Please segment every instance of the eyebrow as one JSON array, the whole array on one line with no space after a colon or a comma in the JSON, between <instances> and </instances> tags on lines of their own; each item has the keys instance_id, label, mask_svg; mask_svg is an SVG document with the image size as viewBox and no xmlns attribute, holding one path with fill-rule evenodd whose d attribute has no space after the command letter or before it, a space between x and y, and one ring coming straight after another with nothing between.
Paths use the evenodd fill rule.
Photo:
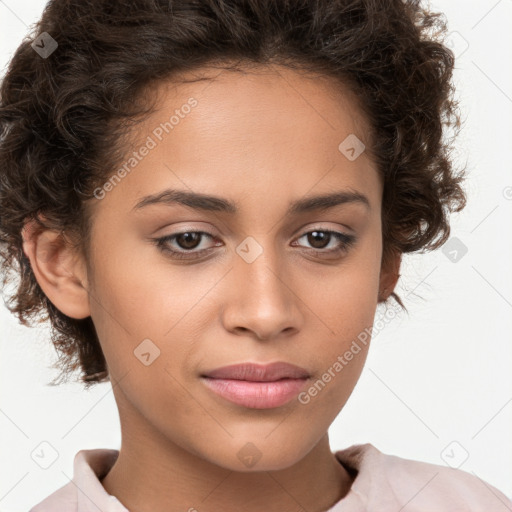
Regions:
<instances>
[{"instance_id":1,"label":"eyebrow","mask_svg":"<svg viewBox=\"0 0 512 512\"><path fill-rule=\"evenodd\" d=\"M232 214L236 214L238 211L237 203L221 197L183 190L172 189L168 189L161 192L143 197L132 209L137 211L150 205L161 204L170 206L174 204L180 204L198 210L220 212ZM370 202L366 196L356 191L349 190L334 193L305 197L291 202L286 213L288 215L296 215L308 212L326 210L342 204L357 203L364 205L369 210L371 210Z\"/></svg>"}]
</instances>

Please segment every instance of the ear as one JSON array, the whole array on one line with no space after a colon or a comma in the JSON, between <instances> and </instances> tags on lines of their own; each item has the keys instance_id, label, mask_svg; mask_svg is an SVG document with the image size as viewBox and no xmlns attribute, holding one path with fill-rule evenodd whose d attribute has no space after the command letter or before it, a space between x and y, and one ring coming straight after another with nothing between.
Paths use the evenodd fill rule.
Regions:
<instances>
[{"instance_id":1,"label":"ear","mask_svg":"<svg viewBox=\"0 0 512 512\"><path fill-rule=\"evenodd\" d=\"M400 275L399 271L401 265L402 253L395 251L389 251L383 258L381 269L379 287L378 303L385 302L394 290Z\"/></svg>"},{"instance_id":2,"label":"ear","mask_svg":"<svg viewBox=\"0 0 512 512\"><path fill-rule=\"evenodd\" d=\"M34 219L26 223L22 231L23 241L23 250L30 262L32 270L40 287L53 305L63 313L71 318L80 319L86 318L90 315L89 298L85 263L82 257L78 255L62 232L49 229L42 229Z\"/></svg>"}]
</instances>

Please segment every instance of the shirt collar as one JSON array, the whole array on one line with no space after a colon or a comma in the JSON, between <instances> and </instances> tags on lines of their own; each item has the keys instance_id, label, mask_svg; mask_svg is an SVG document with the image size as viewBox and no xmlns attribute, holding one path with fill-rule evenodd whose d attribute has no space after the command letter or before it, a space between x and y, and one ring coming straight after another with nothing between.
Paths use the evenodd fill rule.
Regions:
<instances>
[{"instance_id":1,"label":"shirt collar","mask_svg":"<svg viewBox=\"0 0 512 512\"><path fill-rule=\"evenodd\" d=\"M336 451L335 456L338 460L354 478L353 482L347 494L331 508L326 512L340 512L349 510L355 512L366 512L370 510L386 511L391 510L400 510L402 506L388 478L388 471L386 467L386 462L391 456L384 456L373 444L368 443L349 446L345 449Z\"/></svg>"},{"instance_id":2,"label":"shirt collar","mask_svg":"<svg viewBox=\"0 0 512 512\"><path fill-rule=\"evenodd\" d=\"M107 474L115 462L119 454L119 450L107 449L94 449L92 450L81 450L75 455L74 462L74 474L73 483L75 484L77 493L77 508L78 512L130 512L120 502L116 497L108 494L101 483L101 479Z\"/></svg>"}]
</instances>

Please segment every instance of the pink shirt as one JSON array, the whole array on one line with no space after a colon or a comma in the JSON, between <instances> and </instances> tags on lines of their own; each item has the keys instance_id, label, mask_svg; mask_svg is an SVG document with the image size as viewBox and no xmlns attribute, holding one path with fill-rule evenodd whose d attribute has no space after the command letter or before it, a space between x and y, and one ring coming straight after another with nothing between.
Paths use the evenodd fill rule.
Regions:
<instances>
[{"instance_id":1,"label":"pink shirt","mask_svg":"<svg viewBox=\"0 0 512 512\"><path fill-rule=\"evenodd\" d=\"M362 444L334 452L337 459L347 468L352 468L357 471L357 475L348 494L326 512L420 512L512 512L512 501L494 487L473 475L461 470L402 458L382 453L371 444ZM106 492L100 481L108 473L120 451L111 449L80 450L74 457L74 473L72 481L57 490L28 512L129 512L118 499Z\"/></svg>"}]
</instances>

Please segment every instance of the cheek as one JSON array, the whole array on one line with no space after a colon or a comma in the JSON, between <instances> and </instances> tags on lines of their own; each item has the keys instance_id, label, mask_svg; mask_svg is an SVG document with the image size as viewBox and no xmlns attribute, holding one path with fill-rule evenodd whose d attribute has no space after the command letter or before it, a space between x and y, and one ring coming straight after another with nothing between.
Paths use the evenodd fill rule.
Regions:
<instances>
[{"instance_id":1,"label":"cheek","mask_svg":"<svg viewBox=\"0 0 512 512\"><path fill-rule=\"evenodd\" d=\"M316 306L323 323L313 341L306 349L310 356L309 361L318 370L299 401L311 417L315 417L324 426L331 423L348 400L359 378L365 363L371 339L371 333L376 307L376 281L371 272L361 274L361 272L347 273L329 285L326 292L317 298Z\"/></svg>"},{"instance_id":2,"label":"cheek","mask_svg":"<svg viewBox=\"0 0 512 512\"><path fill-rule=\"evenodd\" d=\"M174 389L183 379L185 373L184 364L195 345L190 342L206 328L213 310L208 308L205 297L215 286L226 269L216 267L212 272L199 271L192 265L173 265L167 260L149 243L128 243L119 239L109 247L103 244L108 258L94 253L95 262L94 289L91 294L91 314L110 370L115 378L121 378L128 370L135 390L141 388L162 389L182 395L182 390ZM174 382L169 372L176 374Z\"/></svg>"},{"instance_id":3,"label":"cheek","mask_svg":"<svg viewBox=\"0 0 512 512\"><path fill-rule=\"evenodd\" d=\"M111 259L98 267L95 295L101 300L101 306L97 301L94 306L93 318L109 368L110 374L118 383L119 404L128 403L130 414L141 414L146 418L150 418L163 429L168 429L168 434L179 439L179 425L196 425L202 422L197 420L205 413L187 390L183 372L191 344L182 342L192 335L195 306L202 294L199 290L190 289L190 280L178 270L164 272L161 267L157 273L155 265L141 266L142 262L135 259L121 260L111 253ZM158 410L158 420L154 417Z\"/></svg>"},{"instance_id":4,"label":"cheek","mask_svg":"<svg viewBox=\"0 0 512 512\"><path fill-rule=\"evenodd\" d=\"M315 282L307 296L308 305L324 322L326 329L341 342L354 338L363 330L373 324L377 304L380 270L380 253L379 246L375 242L375 238L366 237L351 254L346 257L337 267L319 269L315 274Z\"/></svg>"},{"instance_id":5,"label":"cheek","mask_svg":"<svg viewBox=\"0 0 512 512\"><path fill-rule=\"evenodd\" d=\"M375 240L370 238L368 242L337 268L336 272L328 276L320 274L317 278L317 285L312 293L308 295L308 303L317 316L315 323L321 318L321 325L313 342L314 350L309 352L314 358L321 373L315 377L326 382L325 388L319 384L325 399L341 404L345 402L358 379L365 362L371 338L371 331L376 311L380 269L380 248L371 242Z\"/></svg>"}]
</instances>

